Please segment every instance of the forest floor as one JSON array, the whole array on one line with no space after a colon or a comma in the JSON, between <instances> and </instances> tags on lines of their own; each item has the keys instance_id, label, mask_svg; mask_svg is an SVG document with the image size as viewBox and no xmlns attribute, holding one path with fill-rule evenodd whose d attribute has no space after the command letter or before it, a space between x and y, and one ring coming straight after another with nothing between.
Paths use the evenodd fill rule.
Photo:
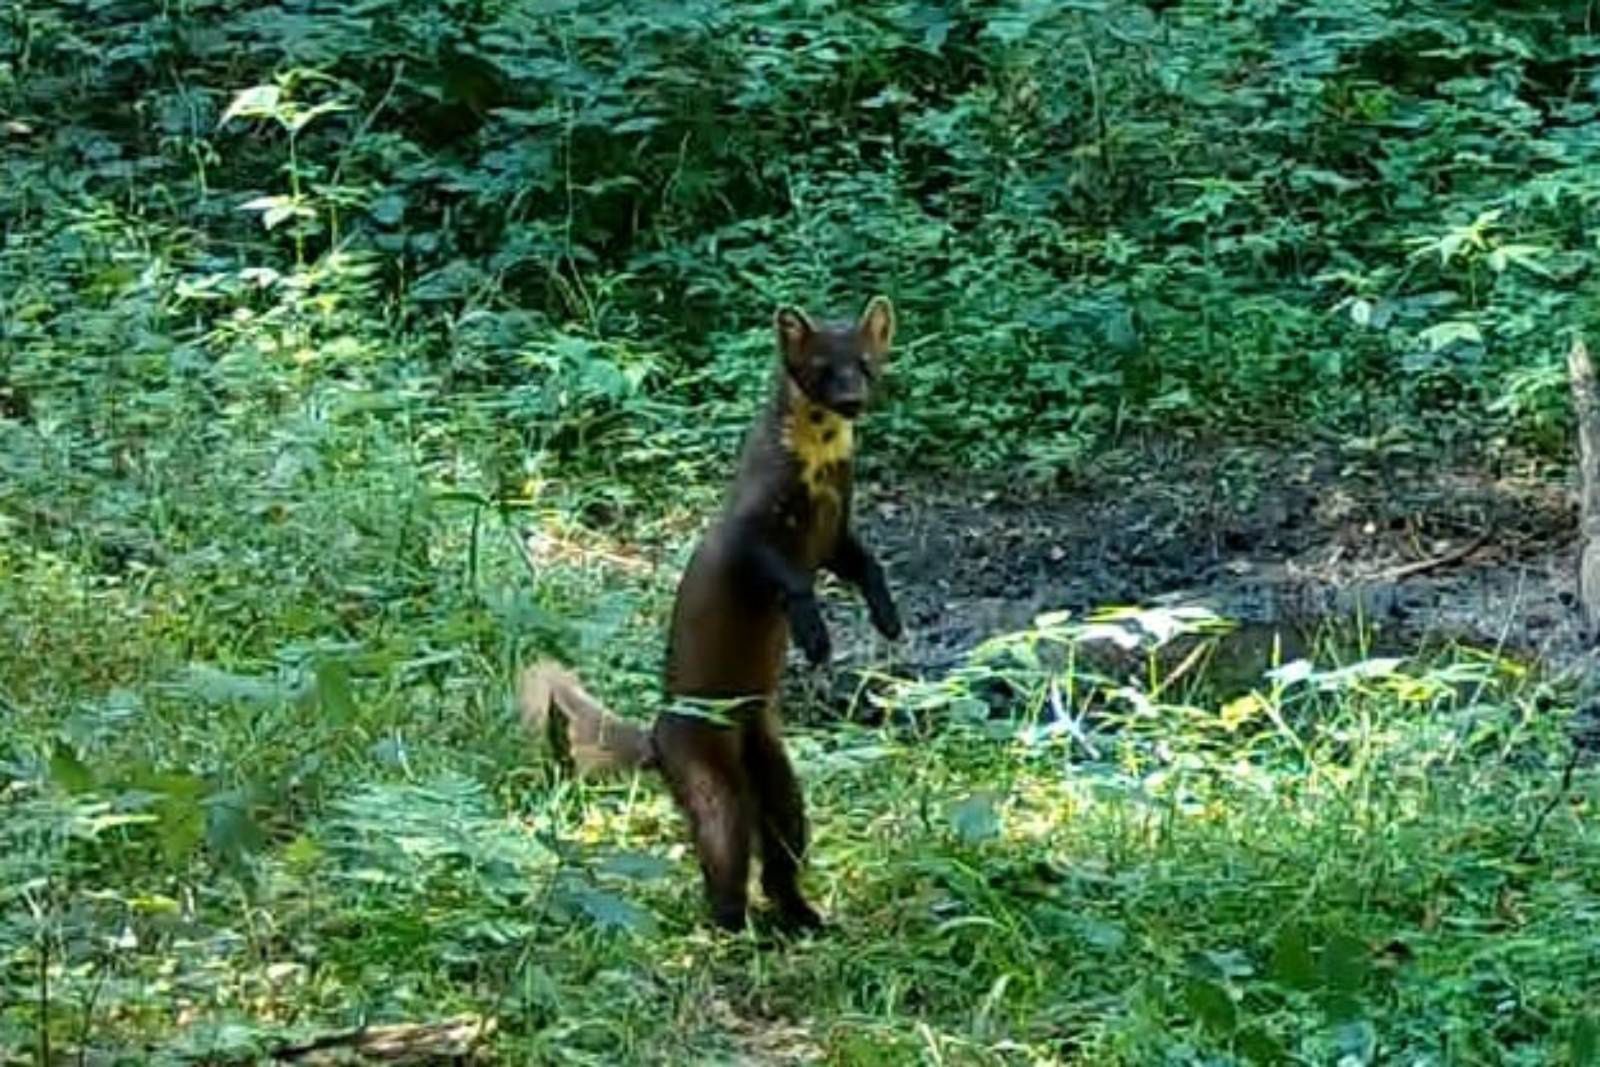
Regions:
<instances>
[{"instance_id":1,"label":"forest floor","mask_svg":"<svg viewBox=\"0 0 1600 1067\"><path fill-rule=\"evenodd\" d=\"M835 666L787 671L785 715L813 826L807 886L831 926L824 937L776 946L708 930L695 866L672 802L651 776L579 784L534 752L514 722L509 682L529 643L515 610L548 603L552 617L596 627L573 666L625 715L646 717L675 570L716 489L698 486L663 509L568 510L545 518L526 559L485 537L480 587L461 579L475 527L461 510L433 509L416 568L379 535L311 540L217 505L217 543L270 538L283 580L263 586L247 552L220 556L221 576L192 578L183 556L88 599L42 553L18 555L17 596L56 596L0 664L18 712L3 723L0 867L32 916L0 928L0 1064L79 1054L87 1062L307 1062L365 1022L444 1041L491 1019L491 1062L852 1064L1591 1063L1600 1040L1592 993L1594 917L1600 912L1592 715L1562 681L1588 654L1569 592L1576 515L1562 480L1526 464L1438 466L1393 450L1158 443L1111 452L1050 490L867 471L856 518L888 569L909 636L893 647L872 633L857 596L829 595ZM299 631L329 632L310 545L331 545L340 579L408 593L387 615L358 623L327 673L230 649L243 604L285 648ZM1116 606L1206 605L1236 627L1159 644L1138 618L1118 623L1149 659L1036 617ZM389 530L415 501L391 496L390 472L367 463L292 489L309 535L344 529L339 506L389 507L362 530ZM1297 657L1312 661L1292 682L1267 670Z\"/></svg>"},{"instance_id":2,"label":"forest floor","mask_svg":"<svg viewBox=\"0 0 1600 1067\"><path fill-rule=\"evenodd\" d=\"M1211 683L1248 689L1273 662L1306 656L1330 626L1362 650L1417 653L1449 642L1495 651L1549 675L1566 675L1591 663L1575 592L1576 502L1562 478L1525 463L1521 471L1489 471L1482 462L1444 466L1425 456L1352 451L1328 445L1286 450L1160 442L1120 451L1049 492L919 478L862 486L857 521L887 567L908 626L909 643L892 654L894 672L934 677L984 638L1026 627L1042 612L1152 603L1202 605L1239 625L1216 645L1208 673ZM830 621L840 632L838 663L862 662L879 649L862 612L835 604Z\"/></svg>"}]
</instances>

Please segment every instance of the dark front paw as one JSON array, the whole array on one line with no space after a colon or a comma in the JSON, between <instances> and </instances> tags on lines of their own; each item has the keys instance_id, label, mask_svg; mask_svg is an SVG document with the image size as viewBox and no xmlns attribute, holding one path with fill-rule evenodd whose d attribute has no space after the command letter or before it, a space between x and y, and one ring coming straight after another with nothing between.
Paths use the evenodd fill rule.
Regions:
<instances>
[{"instance_id":1,"label":"dark front paw","mask_svg":"<svg viewBox=\"0 0 1600 1067\"><path fill-rule=\"evenodd\" d=\"M883 606L871 608L871 620L875 628L886 638L890 640L899 640L903 634L903 628L897 610L892 602L886 602Z\"/></svg>"},{"instance_id":2,"label":"dark front paw","mask_svg":"<svg viewBox=\"0 0 1600 1067\"><path fill-rule=\"evenodd\" d=\"M874 590L874 594L868 598L869 617L874 627L885 637L891 640L897 640L903 635L903 627L896 607L886 588Z\"/></svg>"},{"instance_id":3,"label":"dark front paw","mask_svg":"<svg viewBox=\"0 0 1600 1067\"><path fill-rule=\"evenodd\" d=\"M827 662L831 653L830 638L814 595L808 594L794 599L790 602L789 615L791 630L796 641L812 665L819 666Z\"/></svg>"}]
</instances>

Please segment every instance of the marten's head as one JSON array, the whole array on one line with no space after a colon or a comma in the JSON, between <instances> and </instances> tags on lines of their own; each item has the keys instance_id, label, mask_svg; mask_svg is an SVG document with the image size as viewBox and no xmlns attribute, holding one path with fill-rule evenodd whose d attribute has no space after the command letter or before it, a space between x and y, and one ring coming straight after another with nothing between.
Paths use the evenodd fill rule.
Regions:
<instances>
[{"instance_id":1,"label":"marten's head","mask_svg":"<svg viewBox=\"0 0 1600 1067\"><path fill-rule=\"evenodd\" d=\"M807 399L847 419L857 418L867 403L871 385L887 359L895 324L892 305L886 297L878 296L869 301L858 320L815 323L798 307L781 307L774 316L778 342L786 374Z\"/></svg>"}]
</instances>

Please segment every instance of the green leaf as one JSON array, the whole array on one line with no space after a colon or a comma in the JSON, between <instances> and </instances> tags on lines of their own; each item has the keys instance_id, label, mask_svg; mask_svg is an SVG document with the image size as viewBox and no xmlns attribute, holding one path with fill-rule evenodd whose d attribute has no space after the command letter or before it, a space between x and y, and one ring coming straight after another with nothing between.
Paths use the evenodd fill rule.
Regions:
<instances>
[{"instance_id":1,"label":"green leaf","mask_svg":"<svg viewBox=\"0 0 1600 1067\"><path fill-rule=\"evenodd\" d=\"M280 121L284 121L286 126L291 132L298 133L311 122L322 115L347 110L349 106L339 101L326 101L307 108L297 108L285 119L280 116Z\"/></svg>"},{"instance_id":2,"label":"green leaf","mask_svg":"<svg viewBox=\"0 0 1600 1067\"><path fill-rule=\"evenodd\" d=\"M1353 1019L1335 1026L1333 1032L1334 1044L1341 1054L1339 1062L1355 1064L1372 1062L1377 1042L1376 1030L1371 1023L1363 1019Z\"/></svg>"},{"instance_id":3,"label":"green leaf","mask_svg":"<svg viewBox=\"0 0 1600 1067\"><path fill-rule=\"evenodd\" d=\"M1120 951L1127 943L1127 935L1123 927L1114 923L1086 917L1080 917L1075 924L1079 936L1090 946L1108 952Z\"/></svg>"},{"instance_id":4,"label":"green leaf","mask_svg":"<svg viewBox=\"0 0 1600 1067\"><path fill-rule=\"evenodd\" d=\"M1339 992L1321 992L1316 995L1316 1003L1326 1018L1331 1023L1341 1025L1359 1020L1365 1015L1361 1000L1350 994Z\"/></svg>"},{"instance_id":5,"label":"green leaf","mask_svg":"<svg viewBox=\"0 0 1600 1067\"><path fill-rule=\"evenodd\" d=\"M174 795L158 803L155 810L158 817L157 836L166 859L175 864L191 855L205 835L205 813L198 797Z\"/></svg>"},{"instance_id":6,"label":"green leaf","mask_svg":"<svg viewBox=\"0 0 1600 1067\"><path fill-rule=\"evenodd\" d=\"M241 210L259 212L264 229L270 231L291 218L315 218L315 211L303 203L290 196L267 196L256 198L239 206Z\"/></svg>"},{"instance_id":7,"label":"green leaf","mask_svg":"<svg viewBox=\"0 0 1600 1067\"><path fill-rule=\"evenodd\" d=\"M1279 1064L1288 1062L1287 1054L1280 1042L1260 1027L1252 1026L1240 1032L1235 1040L1235 1047L1239 1053L1252 1063L1261 1064Z\"/></svg>"},{"instance_id":8,"label":"green leaf","mask_svg":"<svg viewBox=\"0 0 1600 1067\"><path fill-rule=\"evenodd\" d=\"M336 660L324 660L317 665L315 683L319 704L323 713L334 723L347 723L356 716L356 709L351 691L348 668L343 662Z\"/></svg>"},{"instance_id":9,"label":"green leaf","mask_svg":"<svg viewBox=\"0 0 1600 1067\"><path fill-rule=\"evenodd\" d=\"M129 899L128 903L134 911L144 914L154 914L175 917L180 916L182 910L178 901L161 894L138 895Z\"/></svg>"},{"instance_id":10,"label":"green leaf","mask_svg":"<svg viewBox=\"0 0 1600 1067\"><path fill-rule=\"evenodd\" d=\"M1492 251L1488 257L1488 263L1492 271L1501 273L1514 264L1542 277L1549 278L1553 275L1537 261L1537 257L1547 254L1548 249L1538 246L1519 244L1506 244L1498 247Z\"/></svg>"},{"instance_id":11,"label":"green leaf","mask_svg":"<svg viewBox=\"0 0 1600 1067\"><path fill-rule=\"evenodd\" d=\"M209 847L221 856L235 860L260 851L265 842L265 835L250 814L247 797L239 790L211 797L207 802L206 839Z\"/></svg>"},{"instance_id":12,"label":"green leaf","mask_svg":"<svg viewBox=\"0 0 1600 1067\"><path fill-rule=\"evenodd\" d=\"M1600 1020L1593 1016L1583 1016L1573 1022L1568 1041L1569 1058L1574 1067L1591 1067L1600 1063Z\"/></svg>"},{"instance_id":13,"label":"green leaf","mask_svg":"<svg viewBox=\"0 0 1600 1067\"><path fill-rule=\"evenodd\" d=\"M950 810L951 823L960 838L969 843L976 843L994 838L999 834L1000 825L996 794L991 791L979 791L952 806Z\"/></svg>"},{"instance_id":14,"label":"green leaf","mask_svg":"<svg viewBox=\"0 0 1600 1067\"><path fill-rule=\"evenodd\" d=\"M649 934L657 928L654 917L637 905L615 894L589 886L571 885L565 889L564 895L602 929L613 929Z\"/></svg>"},{"instance_id":15,"label":"green leaf","mask_svg":"<svg viewBox=\"0 0 1600 1067\"><path fill-rule=\"evenodd\" d=\"M291 868L308 869L317 865L325 853L317 840L307 834L303 833L295 837L283 851L283 859Z\"/></svg>"},{"instance_id":16,"label":"green leaf","mask_svg":"<svg viewBox=\"0 0 1600 1067\"><path fill-rule=\"evenodd\" d=\"M49 761L49 773L51 780L69 793L82 793L92 790L95 785L95 776L88 766L82 762L71 746L65 742L57 742Z\"/></svg>"},{"instance_id":17,"label":"green leaf","mask_svg":"<svg viewBox=\"0 0 1600 1067\"><path fill-rule=\"evenodd\" d=\"M1273 945L1269 974L1273 980L1288 988L1300 990L1311 990L1320 983L1305 932L1302 928L1291 926L1280 930Z\"/></svg>"},{"instance_id":18,"label":"green leaf","mask_svg":"<svg viewBox=\"0 0 1600 1067\"><path fill-rule=\"evenodd\" d=\"M1429 352L1438 352L1458 342L1481 344L1483 340L1481 332L1477 326L1470 322L1455 320L1437 324L1422 331L1419 335L1419 339L1424 342Z\"/></svg>"},{"instance_id":19,"label":"green leaf","mask_svg":"<svg viewBox=\"0 0 1600 1067\"><path fill-rule=\"evenodd\" d=\"M1207 1030L1215 1034L1227 1034L1232 1032L1237 1024L1237 1012L1234 1002L1225 989L1215 982L1195 978L1189 980L1185 989L1185 1005L1192 1016Z\"/></svg>"},{"instance_id":20,"label":"green leaf","mask_svg":"<svg viewBox=\"0 0 1600 1067\"><path fill-rule=\"evenodd\" d=\"M668 874L672 868L671 862L662 857L641 851L631 850L610 855L600 866L600 870L605 873L614 874L640 881L649 881L661 878Z\"/></svg>"},{"instance_id":21,"label":"green leaf","mask_svg":"<svg viewBox=\"0 0 1600 1067\"><path fill-rule=\"evenodd\" d=\"M237 702L264 706L287 702L293 696L288 688L275 679L234 673L203 664L194 664L188 668L181 684L185 690L195 697L208 703L224 704Z\"/></svg>"},{"instance_id":22,"label":"green leaf","mask_svg":"<svg viewBox=\"0 0 1600 1067\"><path fill-rule=\"evenodd\" d=\"M1361 940L1341 934L1333 937L1322 951L1321 970L1324 983L1329 989L1345 993L1353 993L1361 988L1366 978L1370 963L1367 947Z\"/></svg>"},{"instance_id":23,"label":"green leaf","mask_svg":"<svg viewBox=\"0 0 1600 1067\"><path fill-rule=\"evenodd\" d=\"M369 212L375 220L384 225L393 225L401 221L406 209L406 199L397 192L388 192L373 201L369 206Z\"/></svg>"},{"instance_id":24,"label":"green leaf","mask_svg":"<svg viewBox=\"0 0 1600 1067\"><path fill-rule=\"evenodd\" d=\"M219 120L219 127L237 117L258 118L269 118L278 116L282 93L278 85L257 85L241 91L237 93Z\"/></svg>"}]
</instances>

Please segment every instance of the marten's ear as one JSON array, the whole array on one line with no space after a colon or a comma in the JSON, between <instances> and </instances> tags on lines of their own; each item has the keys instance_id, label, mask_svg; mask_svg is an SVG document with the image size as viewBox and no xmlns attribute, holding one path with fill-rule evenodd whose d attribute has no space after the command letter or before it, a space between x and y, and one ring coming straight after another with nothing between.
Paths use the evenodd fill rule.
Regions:
<instances>
[{"instance_id":1,"label":"marten's ear","mask_svg":"<svg viewBox=\"0 0 1600 1067\"><path fill-rule=\"evenodd\" d=\"M803 359L807 343L814 331L813 324L804 311L790 304L777 309L774 319L779 349L786 363L797 367Z\"/></svg>"},{"instance_id":2,"label":"marten's ear","mask_svg":"<svg viewBox=\"0 0 1600 1067\"><path fill-rule=\"evenodd\" d=\"M895 326L895 318L892 304L886 296L878 295L869 301L862 313L857 328L868 351L881 363L886 357L891 344Z\"/></svg>"}]
</instances>

